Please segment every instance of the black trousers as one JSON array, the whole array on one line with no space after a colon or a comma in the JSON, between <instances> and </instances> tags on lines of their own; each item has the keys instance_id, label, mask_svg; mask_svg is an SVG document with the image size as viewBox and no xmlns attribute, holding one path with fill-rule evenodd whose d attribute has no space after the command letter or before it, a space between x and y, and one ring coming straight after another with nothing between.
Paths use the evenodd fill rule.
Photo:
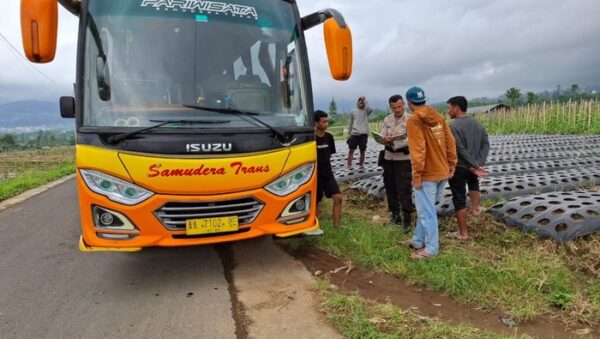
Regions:
<instances>
[{"instance_id":1,"label":"black trousers","mask_svg":"<svg viewBox=\"0 0 600 339\"><path fill-rule=\"evenodd\" d=\"M469 192L474 191L479 191L479 184L478 177L467 169L462 167L457 166L455 170L455 174L449 181L449 185L451 189L452 193L452 201L456 211L466 208L466 199L467 194L466 187L468 186Z\"/></svg>"},{"instance_id":2,"label":"black trousers","mask_svg":"<svg viewBox=\"0 0 600 339\"><path fill-rule=\"evenodd\" d=\"M401 204L403 213L410 213L414 211L414 206L412 200L412 170L410 160L398 161L384 160L383 165L383 176L389 211L394 215L399 215Z\"/></svg>"}]
</instances>

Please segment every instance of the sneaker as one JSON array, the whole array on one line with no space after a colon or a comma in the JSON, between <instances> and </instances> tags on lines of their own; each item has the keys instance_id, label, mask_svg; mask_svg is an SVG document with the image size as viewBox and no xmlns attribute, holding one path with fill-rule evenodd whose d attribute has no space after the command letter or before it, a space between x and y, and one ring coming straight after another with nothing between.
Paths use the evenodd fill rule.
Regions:
<instances>
[{"instance_id":1,"label":"sneaker","mask_svg":"<svg viewBox=\"0 0 600 339\"><path fill-rule=\"evenodd\" d=\"M317 229L305 232L302 234L309 236L320 236L324 234L324 231L322 229L318 228Z\"/></svg>"}]
</instances>

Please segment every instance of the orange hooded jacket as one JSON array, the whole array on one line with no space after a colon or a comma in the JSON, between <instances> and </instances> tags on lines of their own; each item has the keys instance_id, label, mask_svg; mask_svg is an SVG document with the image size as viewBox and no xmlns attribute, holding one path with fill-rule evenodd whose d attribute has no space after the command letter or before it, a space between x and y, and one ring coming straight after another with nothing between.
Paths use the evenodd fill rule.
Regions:
<instances>
[{"instance_id":1,"label":"orange hooded jacket","mask_svg":"<svg viewBox=\"0 0 600 339\"><path fill-rule=\"evenodd\" d=\"M438 181L448 179L449 173L454 171L457 161L457 157L455 140L444 118L432 107L425 105L416 106L412 115L408 118L407 125L408 142L409 146L412 166L412 176L413 182L418 183L432 181Z\"/></svg>"}]
</instances>

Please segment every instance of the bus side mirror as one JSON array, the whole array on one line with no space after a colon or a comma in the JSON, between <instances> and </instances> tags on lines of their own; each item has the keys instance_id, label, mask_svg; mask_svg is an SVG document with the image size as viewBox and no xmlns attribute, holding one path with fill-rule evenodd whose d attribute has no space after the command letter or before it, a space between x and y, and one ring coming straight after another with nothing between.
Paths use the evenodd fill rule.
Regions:
<instances>
[{"instance_id":1,"label":"bus side mirror","mask_svg":"<svg viewBox=\"0 0 600 339\"><path fill-rule=\"evenodd\" d=\"M328 18L324 23L324 36L330 70L332 77L337 80L346 80L350 78L352 71L352 42L351 33L349 27L343 28L339 26L334 18Z\"/></svg>"},{"instance_id":2,"label":"bus side mirror","mask_svg":"<svg viewBox=\"0 0 600 339\"><path fill-rule=\"evenodd\" d=\"M31 62L40 63L46 63L53 60L56 52L58 9L57 0L21 0L21 26L23 47L26 56Z\"/></svg>"},{"instance_id":3,"label":"bus side mirror","mask_svg":"<svg viewBox=\"0 0 600 339\"><path fill-rule=\"evenodd\" d=\"M74 118L75 116L75 100L73 97L69 96L63 96L59 98L60 109L60 113L62 118Z\"/></svg>"}]
</instances>

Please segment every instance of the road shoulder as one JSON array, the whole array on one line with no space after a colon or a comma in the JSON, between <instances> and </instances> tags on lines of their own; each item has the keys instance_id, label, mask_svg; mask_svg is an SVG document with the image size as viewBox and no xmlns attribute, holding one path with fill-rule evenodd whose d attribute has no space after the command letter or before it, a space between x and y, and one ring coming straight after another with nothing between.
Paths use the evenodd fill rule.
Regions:
<instances>
[{"instance_id":1,"label":"road shoulder","mask_svg":"<svg viewBox=\"0 0 600 339\"><path fill-rule=\"evenodd\" d=\"M239 301L245 306L245 313L250 321L247 330L249 338L272 338L276 337L299 338L340 338L339 334L329 325L319 313L316 292L316 283L314 279L301 262L294 259L275 245L274 241L266 237L235 244L235 258L237 265L233 271L234 281Z\"/></svg>"},{"instance_id":2,"label":"road shoulder","mask_svg":"<svg viewBox=\"0 0 600 339\"><path fill-rule=\"evenodd\" d=\"M46 191L58 185L75 177L75 173L70 175L66 176L57 180L50 182L39 187L29 190L20 194L16 196L0 202L0 212L22 202L30 198Z\"/></svg>"}]
</instances>

